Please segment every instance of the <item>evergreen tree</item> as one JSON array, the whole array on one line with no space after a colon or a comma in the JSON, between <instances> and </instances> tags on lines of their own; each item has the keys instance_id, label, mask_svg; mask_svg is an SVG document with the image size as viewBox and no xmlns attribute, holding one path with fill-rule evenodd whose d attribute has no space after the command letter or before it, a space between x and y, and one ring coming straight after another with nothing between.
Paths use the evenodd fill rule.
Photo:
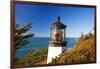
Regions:
<instances>
[{"instance_id":1,"label":"evergreen tree","mask_svg":"<svg viewBox=\"0 0 100 69\"><path fill-rule=\"evenodd\" d=\"M15 39L14 37L15 41L15 50L19 49L24 46L26 46L29 42L29 40L27 40L35 34L27 34L27 31L31 29L29 28L32 28L32 23L27 23L29 24L24 25L26 26L20 27L19 24L15 24Z\"/></svg>"}]
</instances>

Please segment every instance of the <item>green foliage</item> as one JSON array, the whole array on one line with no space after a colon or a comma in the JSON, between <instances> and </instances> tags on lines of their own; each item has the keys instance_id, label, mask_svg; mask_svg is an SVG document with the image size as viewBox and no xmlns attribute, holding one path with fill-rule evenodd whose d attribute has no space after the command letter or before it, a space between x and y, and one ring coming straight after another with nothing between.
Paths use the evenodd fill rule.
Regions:
<instances>
[{"instance_id":1,"label":"green foliage","mask_svg":"<svg viewBox=\"0 0 100 69\"><path fill-rule=\"evenodd\" d=\"M68 51L65 51L64 54L59 57L56 58L52 60L51 64L62 64L60 63L67 64L75 64L88 63L92 63L96 61L95 58L96 57L95 54L95 45L94 40L95 38L93 34L92 33L88 33L88 34L83 36L83 33L82 35L79 39L74 48Z\"/></svg>"},{"instance_id":2,"label":"green foliage","mask_svg":"<svg viewBox=\"0 0 100 69\"><path fill-rule=\"evenodd\" d=\"M42 48L38 50L32 50L24 57L23 58L16 61L15 62L15 66L19 67L18 66L20 67L21 66L33 65L39 62L47 59L47 55L48 49L46 48Z\"/></svg>"},{"instance_id":3,"label":"green foliage","mask_svg":"<svg viewBox=\"0 0 100 69\"><path fill-rule=\"evenodd\" d=\"M32 23L27 23L29 24L24 25L26 26L20 27L19 24L15 24L15 39L14 37L15 43L15 50L19 49L24 46L26 46L29 42L27 39L33 36L33 34L26 34L28 30L30 30L31 27L32 29Z\"/></svg>"}]
</instances>

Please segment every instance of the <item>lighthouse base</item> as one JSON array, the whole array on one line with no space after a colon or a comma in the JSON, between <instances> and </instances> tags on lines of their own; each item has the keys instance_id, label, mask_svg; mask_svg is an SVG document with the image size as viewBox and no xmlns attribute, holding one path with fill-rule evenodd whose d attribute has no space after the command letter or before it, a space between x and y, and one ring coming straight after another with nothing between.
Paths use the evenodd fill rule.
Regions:
<instances>
[{"instance_id":1,"label":"lighthouse base","mask_svg":"<svg viewBox=\"0 0 100 69\"><path fill-rule=\"evenodd\" d=\"M63 53L65 51L66 47L65 46L63 47L57 47L49 46L48 51L47 64L48 64L53 60L51 59L55 59L55 57L59 57L59 55Z\"/></svg>"}]
</instances>

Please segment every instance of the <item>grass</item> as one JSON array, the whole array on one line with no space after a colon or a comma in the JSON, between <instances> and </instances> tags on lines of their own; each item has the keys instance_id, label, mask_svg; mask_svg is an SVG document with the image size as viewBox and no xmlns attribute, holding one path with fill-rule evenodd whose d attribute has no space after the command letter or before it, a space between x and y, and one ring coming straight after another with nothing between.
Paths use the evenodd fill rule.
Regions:
<instances>
[{"instance_id":1,"label":"grass","mask_svg":"<svg viewBox=\"0 0 100 69\"><path fill-rule=\"evenodd\" d=\"M83 37L84 36L80 37L80 38L73 49L68 51L65 51L60 57L56 57L56 58L52 60L51 64L78 64L91 63L95 63L96 62L95 57L96 59L95 53L96 55L95 49L96 51L95 46L95 41L94 43L95 39L95 38L93 34L90 33L88 34Z\"/></svg>"},{"instance_id":2,"label":"grass","mask_svg":"<svg viewBox=\"0 0 100 69\"><path fill-rule=\"evenodd\" d=\"M26 66L35 65L41 63L42 65L43 60L44 62L47 58L47 54L48 50L47 48L42 48L37 51L32 50L32 51L23 58L15 61L15 67L21 67ZM42 62L41 62L41 61L42 61Z\"/></svg>"}]
</instances>

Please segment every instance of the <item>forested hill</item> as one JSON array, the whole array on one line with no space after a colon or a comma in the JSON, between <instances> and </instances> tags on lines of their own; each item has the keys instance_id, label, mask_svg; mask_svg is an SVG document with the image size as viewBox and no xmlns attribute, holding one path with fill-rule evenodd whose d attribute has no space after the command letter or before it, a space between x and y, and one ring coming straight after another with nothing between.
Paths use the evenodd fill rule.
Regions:
<instances>
[{"instance_id":1,"label":"forested hill","mask_svg":"<svg viewBox=\"0 0 100 69\"><path fill-rule=\"evenodd\" d=\"M61 63L66 64L76 64L89 63L95 63L96 62L95 57L96 57L95 54L96 54L95 51L95 38L93 34L91 33L88 34L84 36L83 34L79 39L77 43L76 43L74 48L68 51L66 51L63 53L64 54L59 57L55 57L57 58L55 60L54 58L51 64L63 64Z\"/></svg>"}]
</instances>

